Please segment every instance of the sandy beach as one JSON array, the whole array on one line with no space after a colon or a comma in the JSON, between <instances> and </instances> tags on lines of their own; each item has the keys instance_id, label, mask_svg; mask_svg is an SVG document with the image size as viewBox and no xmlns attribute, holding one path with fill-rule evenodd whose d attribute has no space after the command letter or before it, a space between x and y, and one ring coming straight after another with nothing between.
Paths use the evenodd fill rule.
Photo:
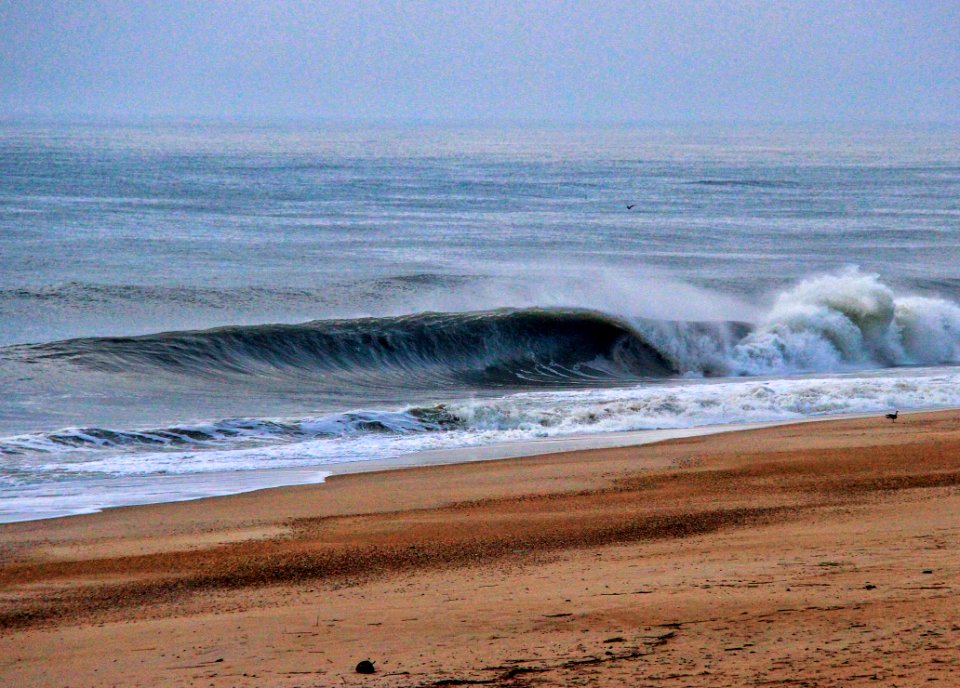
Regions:
<instances>
[{"instance_id":1,"label":"sandy beach","mask_svg":"<svg viewBox=\"0 0 960 688\"><path fill-rule=\"evenodd\" d=\"M534 457L333 476L325 484L281 488L195 501L113 509L102 513L0 526L0 684L11 686L334 686L570 685L703 686L960 685L960 557L960 412L905 414L896 423L874 418L834 420L667 441L643 446L595 449ZM376 675L358 675L353 668L363 658L375 662Z\"/></svg>"},{"instance_id":2,"label":"sandy beach","mask_svg":"<svg viewBox=\"0 0 960 688\"><path fill-rule=\"evenodd\" d=\"M441 688L453 686L702 688L960 685L960 2L384 2L76 2L33 0L2 4L0 59L0 688Z\"/></svg>"}]
</instances>

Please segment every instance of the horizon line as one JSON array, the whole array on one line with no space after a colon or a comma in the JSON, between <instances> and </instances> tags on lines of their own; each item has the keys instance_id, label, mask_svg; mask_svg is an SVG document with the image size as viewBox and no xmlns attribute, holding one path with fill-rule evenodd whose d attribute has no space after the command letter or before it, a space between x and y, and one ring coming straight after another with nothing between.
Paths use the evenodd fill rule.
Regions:
<instances>
[{"instance_id":1,"label":"horizon line","mask_svg":"<svg viewBox=\"0 0 960 688\"><path fill-rule=\"evenodd\" d=\"M0 113L0 125L52 124L137 126L135 125L237 125L260 126L294 125L432 127L577 127L729 126L775 127L780 126L862 126L895 127L909 126L954 127L960 126L960 120L888 119L852 119L830 118L800 119L664 119L622 118L601 119L549 118L454 118L432 117L347 117L300 115L278 116L274 115L150 114L124 115L93 113Z\"/></svg>"}]
</instances>

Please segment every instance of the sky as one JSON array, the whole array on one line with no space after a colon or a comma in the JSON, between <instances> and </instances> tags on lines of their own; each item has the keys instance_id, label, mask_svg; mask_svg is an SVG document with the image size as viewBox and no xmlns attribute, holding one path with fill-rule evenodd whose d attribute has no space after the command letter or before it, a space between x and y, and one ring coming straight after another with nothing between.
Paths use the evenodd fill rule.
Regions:
<instances>
[{"instance_id":1,"label":"sky","mask_svg":"<svg viewBox=\"0 0 960 688\"><path fill-rule=\"evenodd\" d=\"M361 0L230 2L59 0L0 0L0 116L7 118L96 117L116 119L173 118L579 122L960 122L960 2L956 0L710 1L523 1L485 2Z\"/></svg>"}]
</instances>

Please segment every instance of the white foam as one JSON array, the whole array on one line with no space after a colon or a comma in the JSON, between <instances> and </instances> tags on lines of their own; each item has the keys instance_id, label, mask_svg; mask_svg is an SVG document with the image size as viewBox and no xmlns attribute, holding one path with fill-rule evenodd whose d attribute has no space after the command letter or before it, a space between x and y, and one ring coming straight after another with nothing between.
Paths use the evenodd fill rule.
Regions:
<instances>
[{"instance_id":1,"label":"white foam","mask_svg":"<svg viewBox=\"0 0 960 688\"><path fill-rule=\"evenodd\" d=\"M834 274L821 275L804 281L779 295L771 308L751 333L739 342L707 336L695 329L664 325L637 324L638 329L682 371L689 373L721 373L731 375L785 375L808 372L823 373L907 365L960 364L960 306L943 299L896 294L876 276L851 267Z\"/></svg>"},{"instance_id":2,"label":"white foam","mask_svg":"<svg viewBox=\"0 0 960 688\"><path fill-rule=\"evenodd\" d=\"M7 461L20 469L22 477L61 476L175 474L329 465L347 461L388 459L415 452L578 434L698 427L722 424L789 420L818 415L880 412L895 408L932 408L960 406L960 372L938 368L902 370L880 374L724 381L695 380L632 388L525 393L499 398L447 404L446 412L461 420L458 425L444 431L431 431L403 412L366 412L360 415L375 422L380 414L391 432L346 432L260 443L179 450L103 450L44 456L8 457ZM328 433L341 417L323 418L284 422Z\"/></svg>"},{"instance_id":3,"label":"white foam","mask_svg":"<svg viewBox=\"0 0 960 688\"><path fill-rule=\"evenodd\" d=\"M233 494L289 485L321 483L332 473L313 469L274 471L249 471L171 476L148 476L90 479L22 486L14 497L3 496L0 500L0 523L24 521L92 513L115 507L181 501Z\"/></svg>"}]
</instances>

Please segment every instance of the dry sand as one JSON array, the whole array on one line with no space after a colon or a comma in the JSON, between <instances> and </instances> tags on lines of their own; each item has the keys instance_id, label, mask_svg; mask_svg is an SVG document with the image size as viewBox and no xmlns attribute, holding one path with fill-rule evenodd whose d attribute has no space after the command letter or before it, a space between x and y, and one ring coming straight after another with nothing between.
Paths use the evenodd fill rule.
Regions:
<instances>
[{"instance_id":1,"label":"dry sand","mask_svg":"<svg viewBox=\"0 0 960 688\"><path fill-rule=\"evenodd\" d=\"M652 445L334 477L325 485L284 488L200 501L117 509L92 515L0 526L0 686L608 686L874 686L960 685L960 412L903 415L895 425L878 418L830 421L671 441ZM353 673L355 663L368 657L377 663L373 677Z\"/></svg>"}]
</instances>

